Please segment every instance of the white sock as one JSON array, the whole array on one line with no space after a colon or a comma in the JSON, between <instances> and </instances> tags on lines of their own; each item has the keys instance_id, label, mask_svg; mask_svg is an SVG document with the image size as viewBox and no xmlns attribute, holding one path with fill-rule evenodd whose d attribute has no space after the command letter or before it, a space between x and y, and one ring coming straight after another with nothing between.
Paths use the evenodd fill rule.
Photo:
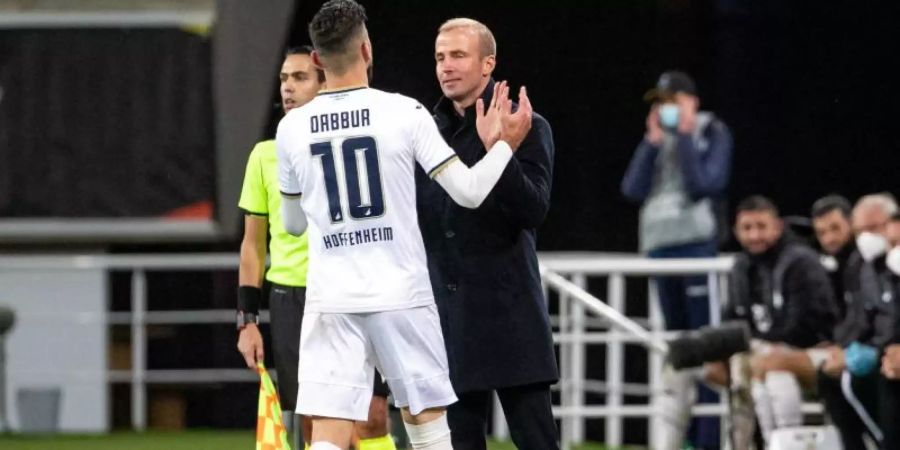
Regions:
<instances>
[{"instance_id":1,"label":"white sock","mask_svg":"<svg viewBox=\"0 0 900 450\"><path fill-rule=\"evenodd\" d=\"M754 378L751 382L751 394L760 430L766 443L768 443L771 435L776 426L775 417L773 412L772 401L766 386L766 385Z\"/></svg>"},{"instance_id":2,"label":"white sock","mask_svg":"<svg viewBox=\"0 0 900 450\"><path fill-rule=\"evenodd\" d=\"M802 396L800 386L796 378L792 373L785 371L775 371L767 373L765 382L766 388L771 399L772 411L774 415L775 426L779 428L802 425L803 420L802 409Z\"/></svg>"},{"instance_id":3,"label":"white sock","mask_svg":"<svg viewBox=\"0 0 900 450\"><path fill-rule=\"evenodd\" d=\"M411 445L414 450L452 450L451 437L446 412L439 418L423 424L416 425L405 423L405 427L407 431Z\"/></svg>"},{"instance_id":4,"label":"white sock","mask_svg":"<svg viewBox=\"0 0 900 450\"><path fill-rule=\"evenodd\" d=\"M340 447L336 446L333 444L326 441L316 441L310 446L309 450L341 450Z\"/></svg>"},{"instance_id":5,"label":"white sock","mask_svg":"<svg viewBox=\"0 0 900 450\"><path fill-rule=\"evenodd\" d=\"M695 375L689 371L676 371L669 367L665 367L662 378L663 392L658 396L654 405L654 419L653 442L651 447L655 450L679 450L683 447L684 441L691 416L691 408L696 401L697 392L696 379Z\"/></svg>"}]
</instances>

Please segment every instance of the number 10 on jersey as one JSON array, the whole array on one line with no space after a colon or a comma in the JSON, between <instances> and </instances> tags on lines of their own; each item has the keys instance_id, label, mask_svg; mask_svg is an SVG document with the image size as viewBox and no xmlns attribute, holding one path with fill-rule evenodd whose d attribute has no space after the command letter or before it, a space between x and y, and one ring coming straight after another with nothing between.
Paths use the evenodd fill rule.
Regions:
<instances>
[{"instance_id":1,"label":"number 10 on jersey","mask_svg":"<svg viewBox=\"0 0 900 450\"><path fill-rule=\"evenodd\" d=\"M340 155L342 158L348 206L347 211L352 219L359 220L381 217L384 213L384 203L377 147L375 140L370 136L347 138L342 142ZM319 158L322 166L329 207L329 215L332 223L339 223L344 221L344 210L339 187L339 182L332 141L311 144L311 156Z\"/></svg>"}]
</instances>

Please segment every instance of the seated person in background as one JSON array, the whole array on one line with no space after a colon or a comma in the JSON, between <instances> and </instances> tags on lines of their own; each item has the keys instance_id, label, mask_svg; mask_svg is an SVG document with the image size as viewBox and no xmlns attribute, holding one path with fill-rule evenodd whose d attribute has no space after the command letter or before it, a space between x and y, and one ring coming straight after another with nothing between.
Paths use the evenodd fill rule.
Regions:
<instances>
[{"instance_id":1,"label":"seated person in background","mask_svg":"<svg viewBox=\"0 0 900 450\"><path fill-rule=\"evenodd\" d=\"M884 434L883 449L888 450L900 450L900 427L898 423L900 419L900 310L897 306L897 302L900 297L900 213L895 213L887 225L885 233L891 247L885 258L885 265L887 270L882 279L891 291L889 296L885 295L882 300L890 298L890 302L882 302L887 306L891 306L893 310L890 323L881 322L881 326L890 326L891 336L881 359L881 377L879 389L880 417L880 425Z\"/></svg>"},{"instance_id":2,"label":"seated person in background","mask_svg":"<svg viewBox=\"0 0 900 450\"><path fill-rule=\"evenodd\" d=\"M791 349L806 349L830 340L835 314L834 298L828 276L815 252L787 236L777 208L770 200L760 196L752 196L738 204L735 233L744 251L736 255L728 304L723 309L723 320L747 320L754 341L751 347L751 357L787 351ZM765 373L755 372L751 381L746 354L733 356L730 369L723 363L710 363L704 368L708 382L728 385L728 369L732 374L732 384L739 390L733 398L741 400L734 405L735 445L737 449L748 449L754 432L750 402L752 398L763 436L766 440L776 427L796 426L802 424L801 389L797 379L789 370L773 370Z\"/></svg>"},{"instance_id":3,"label":"seated person in background","mask_svg":"<svg viewBox=\"0 0 900 450\"><path fill-rule=\"evenodd\" d=\"M858 278L862 260L856 249L851 223L851 204L842 196L830 195L817 200L813 205L811 215L816 238L821 250L820 261L827 272L836 301L837 326L834 333L843 328L843 334L856 333L859 328L866 328L866 321L852 320L847 324L845 320L849 304L853 302L854 295L858 287ZM851 450L862 444L863 425L856 413L844 398L839 383L832 379L818 380L817 371L828 358L830 352L840 351L841 347L832 345L826 348L822 346L800 350L780 346L767 353L756 354L751 360L751 370L754 380L767 380L770 373L789 372L796 378L804 389L811 390L816 386L831 411L833 419L844 437L844 449ZM765 395L761 388L757 388L757 395Z\"/></svg>"},{"instance_id":4,"label":"seated person in background","mask_svg":"<svg viewBox=\"0 0 900 450\"><path fill-rule=\"evenodd\" d=\"M844 303L845 313L834 332L834 345L828 347L828 356L821 367L818 383L819 392L825 403L827 413L840 432L844 450L866 449L863 437L866 433L876 441L880 441L882 432L872 418L877 416L877 351L889 340L890 330L879 323L889 319L890 313L880 306L885 289L879 279L884 276L883 261L888 246L884 236L886 223L897 207L892 197L880 193L861 197L852 211L852 225L857 241L857 250L851 258L849 279ZM842 386L842 377L846 377L847 386ZM854 362L848 365L848 359ZM868 354L866 358L859 357Z\"/></svg>"}]
</instances>

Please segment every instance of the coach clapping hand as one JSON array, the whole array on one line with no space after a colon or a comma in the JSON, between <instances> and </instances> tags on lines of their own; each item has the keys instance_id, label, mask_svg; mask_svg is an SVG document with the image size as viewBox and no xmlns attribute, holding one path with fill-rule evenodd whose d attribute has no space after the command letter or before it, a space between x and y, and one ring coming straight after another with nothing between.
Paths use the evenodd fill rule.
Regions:
<instances>
[{"instance_id":1,"label":"coach clapping hand","mask_svg":"<svg viewBox=\"0 0 900 450\"><path fill-rule=\"evenodd\" d=\"M509 98L498 97L500 104L500 118L501 126L500 137L509 144L511 148L515 151L526 137L532 126L532 118L533 112L532 107L528 98L526 88L522 86L519 92L519 102L517 111L512 113L512 102Z\"/></svg>"},{"instance_id":2,"label":"coach clapping hand","mask_svg":"<svg viewBox=\"0 0 900 450\"><path fill-rule=\"evenodd\" d=\"M476 129L485 149L491 149L494 144L500 139L500 132L501 128L500 119L500 109L502 102L498 99L508 99L508 95L509 89L506 81L494 83L494 88L492 97L489 105L485 108L484 102L480 97L476 102Z\"/></svg>"}]
</instances>

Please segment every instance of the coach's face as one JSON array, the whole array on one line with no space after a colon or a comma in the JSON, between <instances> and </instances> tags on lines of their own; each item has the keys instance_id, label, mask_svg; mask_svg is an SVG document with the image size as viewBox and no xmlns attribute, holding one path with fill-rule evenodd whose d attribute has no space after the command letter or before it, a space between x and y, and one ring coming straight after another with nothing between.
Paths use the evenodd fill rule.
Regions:
<instances>
[{"instance_id":1,"label":"coach's face","mask_svg":"<svg viewBox=\"0 0 900 450\"><path fill-rule=\"evenodd\" d=\"M465 107L470 106L480 95L486 85L495 64L495 59L493 55L481 56L479 36L475 31L469 28L457 28L440 33L437 37L435 47L436 71L437 78L444 96Z\"/></svg>"},{"instance_id":2,"label":"coach's face","mask_svg":"<svg viewBox=\"0 0 900 450\"><path fill-rule=\"evenodd\" d=\"M743 211L738 214L735 226L735 234L742 247L749 253L753 255L758 255L764 253L772 247L780 239L783 229L782 220L771 211L763 210L758 211Z\"/></svg>"},{"instance_id":3,"label":"coach's face","mask_svg":"<svg viewBox=\"0 0 900 450\"><path fill-rule=\"evenodd\" d=\"M305 54L293 54L287 56L284 61L280 73L280 90L283 108L285 113L295 108L306 104L316 96L321 87L316 69L310 56Z\"/></svg>"}]
</instances>

